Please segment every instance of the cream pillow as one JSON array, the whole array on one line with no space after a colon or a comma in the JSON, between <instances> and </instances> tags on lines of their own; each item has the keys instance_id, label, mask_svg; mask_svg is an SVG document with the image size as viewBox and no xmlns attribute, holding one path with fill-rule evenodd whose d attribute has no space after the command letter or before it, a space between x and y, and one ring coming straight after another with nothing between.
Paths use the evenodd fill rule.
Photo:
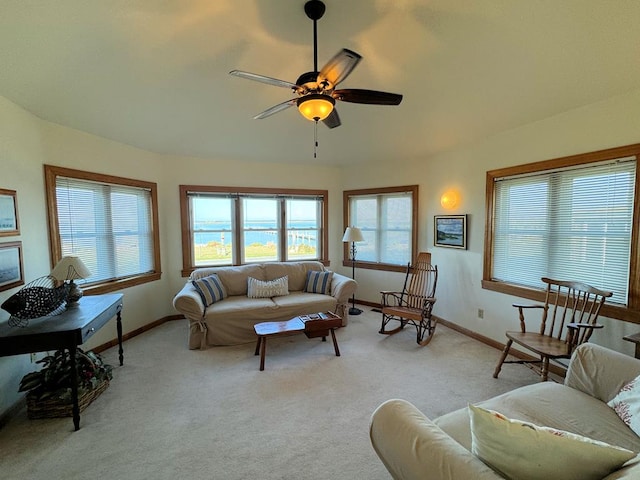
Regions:
<instances>
[{"instance_id":1,"label":"cream pillow","mask_svg":"<svg viewBox=\"0 0 640 480\"><path fill-rule=\"evenodd\" d=\"M619 392L607 405L614 409L617 415L638 435L640 435L640 375L624 385Z\"/></svg>"},{"instance_id":2,"label":"cream pillow","mask_svg":"<svg viewBox=\"0 0 640 480\"><path fill-rule=\"evenodd\" d=\"M270 281L262 281L248 276L248 281L247 298L269 298L279 296L284 296L289 294L288 287L288 276L284 276Z\"/></svg>"},{"instance_id":3,"label":"cream pillow","mask_svg":"<svg viewBox=\"0 0 640 480\"><path fill-rule=\"evenodd\" d=\"M568 432L546 427L541 427L527 422L509 419L497 412L469 405L472 439L472 453L505 477L514 480L570 480L599 480L621 467L626 462L635 457L635 453L629 450Z\"/></svg>"}]
</instances>

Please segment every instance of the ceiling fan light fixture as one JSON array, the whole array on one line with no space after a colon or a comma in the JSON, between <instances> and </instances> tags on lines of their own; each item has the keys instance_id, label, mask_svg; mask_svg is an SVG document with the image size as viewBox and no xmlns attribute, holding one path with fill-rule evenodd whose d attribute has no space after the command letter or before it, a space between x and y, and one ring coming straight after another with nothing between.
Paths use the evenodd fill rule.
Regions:
<instances>
[{"instance_id":1,"label":"ceiling fan light fixture","mask_svg":"<svg viewBox=\"0 0 640 480\"><path fill-rule=\"evenodd\" d=\"M297 105L299 110L302 115L309 120L314 121L321 121L328 117L333 110L335 103L334 98L329 95L323 94L309 94L297 99Z\"/></svg>"}]
</instances>

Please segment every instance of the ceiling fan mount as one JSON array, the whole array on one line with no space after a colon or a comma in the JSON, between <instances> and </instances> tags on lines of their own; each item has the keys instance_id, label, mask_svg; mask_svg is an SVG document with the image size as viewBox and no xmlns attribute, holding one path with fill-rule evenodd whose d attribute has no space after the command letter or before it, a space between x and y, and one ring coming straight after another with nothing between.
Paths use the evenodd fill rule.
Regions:
<instances>
[{"instance_id":1,"label":"ceiling fan mount","mask_svg":"<svg viewBox=\"0 0 640 480\"><path fill-rule=\"evenodd\" d=\"M310 0L305 3L304 8L305 14L306 12L307 17L314 21L321 19L324 14L326 9L325 5L322 1L318 0Z\"/></svg>"},{"instance_id":2,"label":"ceiling fan mount","mask_svg":"<svg viewBox=\"0 0 640 480\"><path fill-rule=\"evenodd\" d=\"M230 74L242 78L272 85L291 89L298 96L274 106L255 116L254 119L263 119L290 107L296 105L303 116L308 119L316 122L321 121L331 129L340 126L341 122L335 107L336 100L353 103L380 105L399 105L402 100L402 95L398 94L371 90L357 89L335 89L338 84L347 78L362 58L358 53L345 48L340 51L319 70L317 60L318 47L317 36L317 21L324 16L326 8L324 3L319 0L308 0L303 7L307 17L313 21L313 26L314 70L300 75L295 83L238 70L231 70Z\"/></svg>"}]
</instances>

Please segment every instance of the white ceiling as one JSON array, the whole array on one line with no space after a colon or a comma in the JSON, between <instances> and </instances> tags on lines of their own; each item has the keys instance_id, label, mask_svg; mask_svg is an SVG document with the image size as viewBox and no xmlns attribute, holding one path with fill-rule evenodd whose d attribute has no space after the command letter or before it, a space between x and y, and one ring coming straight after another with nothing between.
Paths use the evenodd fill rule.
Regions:
<instances>
[{"instance_id":1,"label":"white ceiling","mask_svg":"<svg viewBox=\"0 0 640 480\"><path fill-rule=\"evenodd\" d=\"M252 120L254 115L293 96L288 90L229 76L229 70L240 69L294 82L300 74L313 68L312 23L303 12L304 0L0 0L0 94L44 119L155 152L228 159L345 165L389 161L399 158L423 158L493 134L640 88L640 0L325 0L327 11L318 24L320 66L344 46L361 54L364 59L339 88L364 88L404 94L402 105L393 107L337 103L343 126L332 130L318 124L319 147L317 160L313 158L314 125L292 108L264 120Z\"/></svg>"}]
</instances>

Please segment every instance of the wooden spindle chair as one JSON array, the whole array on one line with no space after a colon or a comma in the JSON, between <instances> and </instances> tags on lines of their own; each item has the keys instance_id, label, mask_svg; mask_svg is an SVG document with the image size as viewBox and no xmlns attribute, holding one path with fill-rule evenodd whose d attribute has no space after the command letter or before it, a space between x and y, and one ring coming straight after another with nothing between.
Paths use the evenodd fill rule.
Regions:
<instances>
[{"instance_id":1,"label":"wooden spindle chair","mask_svg":"<svg viewBox=\"0 0 640 480\"><path fill-rule=\"evenodd\" d=\"M519 311L520 331L506 331L508 340L492 377L497 378L504 363L517 363L538 366L542 382L547 380L550 360L570 358L575 348L579 345L588 341L594 330L604 326L596 323L600 310L606 299L612 296L612 292L606 291L578 282L554 280L547 278L541 278L547 285L544 304L531 305L513 304ZM541 360L521 360L505 361L514 342L537 355ZM525 320L525 309L542 309L540 328L536 333L527 331Z\"/></svg>"},{"instance_id":2,"label":"wooden spindle chair","mask_svg":"<svg viewBox=\"0 0 640 480\"><path fill-rule=\"evenodd\" d=\"M431 265L431 254L426 252L420 252L413 267L408 264L404 285L402 291L382 291L382 322L379 334L393 334L403 329L405 325L410 324L416 328L417 334L417 343L422 346L426 345L431 341L437 322L432 316L432 308L436 301L435 294L437 279L437 266ZM399 321L397 328L388 329L388 324L393 321Z\"/></svg>"}]
</instances>

